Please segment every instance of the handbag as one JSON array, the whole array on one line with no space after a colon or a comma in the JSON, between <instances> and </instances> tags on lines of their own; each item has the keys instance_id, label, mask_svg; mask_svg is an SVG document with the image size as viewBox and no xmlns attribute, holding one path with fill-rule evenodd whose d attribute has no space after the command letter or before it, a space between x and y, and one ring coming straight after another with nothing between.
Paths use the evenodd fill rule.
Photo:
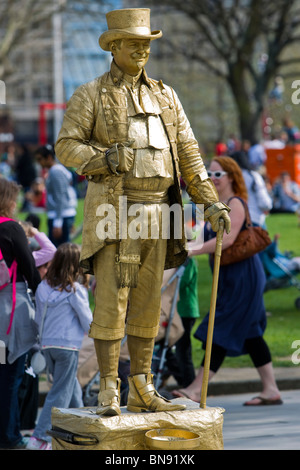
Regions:
<instances>
[{"instance_id":1,"label":"handbag","mask_svg":"<svg viewBox=\"0 0 300 470\"><path fill-rule=\"evenodd\" d=\"M46 368L46 361L44 356L41 350L41 343L40 343L42 335L43 327L46 313L47 309L47 302L46 302L43 313L42 318L39 334L38 338L38 342L39 350L34 353L31 358L30 364L32 368L35 375L38 375L42 373Z\"/></svg>"},{"instance_id":2,"label":"handbag","mask_svg":"<svg viewBox=\"0 0 300 470\"><path fill-rule=\"evenodd\" d=\"M244 204L246 215L245 229L241 230L233 244L229 247L222 251L220 262L221 266L227 265L239 262L249 258L254 255L262 251L269 246L272 242L267 231L259 226L253 226L250 216L247 204L241 199L240 199Z\"/></svg>"}]
</instances>

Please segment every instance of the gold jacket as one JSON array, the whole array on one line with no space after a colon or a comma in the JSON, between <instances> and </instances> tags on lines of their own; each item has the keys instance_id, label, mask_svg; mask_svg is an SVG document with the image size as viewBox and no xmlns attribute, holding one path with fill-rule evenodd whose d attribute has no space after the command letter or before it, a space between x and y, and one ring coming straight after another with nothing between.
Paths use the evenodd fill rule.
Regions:
<instances>
[{"instance_id":1,"label":"gold jacket","mask_svg":"<svg viewBox=\"0 0 300 470\"><path fill-rule=\"evenodd\" d=\"M112 204L118 210L119 197L123 194L122 177L110 174L104 152L114 144L128 141L128 121L126 99L124 90L120 85L124 73L112 62L110 71L90 82L79 87L69 101L55 148L56 154L61 163L68 167L76 168L77 173L86 176L88 180L87 194L85 198L81 258L81 263L87 272L93 273L92 264L93 255L105 245L106 241L97 237L96 229L99 218L95 215L99 204ZM218 196L214 185L207 175L205 167L199 152L198 144L179 100L173 89L159 81L148 78L144 69L141 78L161 107L161 117L169 140L174 169L174 183L169 190L170 204L178 203L182 205L180 185L180 175L185 181L189 195L195 204L204 204L205 209L218 201ZM166 269L182 264L187 255L185 248L185 236L183 230L182 239L169 239L165 265Z\"/></svg>"}]
</instances>

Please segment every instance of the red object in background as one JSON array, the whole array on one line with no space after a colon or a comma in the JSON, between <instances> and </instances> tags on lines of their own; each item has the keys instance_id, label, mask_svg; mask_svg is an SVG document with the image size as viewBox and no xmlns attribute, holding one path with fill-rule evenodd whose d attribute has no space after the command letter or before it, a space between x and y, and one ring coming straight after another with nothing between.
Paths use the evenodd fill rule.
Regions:
<instances>
[{"instance_id":1,"label":"red object in background","mask_svg":"<svg viewBox=\"0 0 300 470\"><path fill-rule=\"evenodd\" d=\"M294 145L288 145L282 149L266 149L267 158L266 163L266 171L272 185L281 173L285 171L289 173L292 180L296 182L300 185L300 144L296 144Z\"/></svg>"},{"instance_id":2,"label":"red object in background","mask_svg":"<svg viewBox=\"0 0 300 470\"><path fill-rule=\"evenodd\" d=\"M217 156L219 156L226 155L228 151L226 143L220 142L216 144L216 146L215 151Z\"/></svg>"},{"instance_id":3,"label":"red object in background","mask_svg":"<svg viewBox=\"0 0 300 470\"><path fill-rule=\"evenodd\" d=\"M60 104L58 103L54 103L44 102L39 104L39 145L43 145L47 144L47 124L46 111L50 110L59 109L63 109L67 108L65 103Z\"/></svg>"}]
</instances>

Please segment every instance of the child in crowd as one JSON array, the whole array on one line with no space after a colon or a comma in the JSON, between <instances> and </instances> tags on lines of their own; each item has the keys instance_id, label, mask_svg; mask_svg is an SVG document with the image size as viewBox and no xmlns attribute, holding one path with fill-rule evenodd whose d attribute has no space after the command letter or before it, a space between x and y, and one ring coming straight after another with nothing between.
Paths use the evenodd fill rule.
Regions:
<instances>
[{"instance_id":1,"label":"child in crowd","mask_svg":"<svg viewBox=\"0 0 300 470\"><path fill-rule=\"evenodd\" d=\"M36 212L44 212L46 209L46 199L47 197L46 192L46 188L45 183L43 178L39 177L32 182L30 189L26 194L25 196L28 202L29 208L31 211Z\"/></svg>"},{"instance_id":2,"label":"child in crowd","mask_svg":"<svg viewBox=\"0 0 300 470\"><path fill-rule=\"evenodd\" d=\"M45 356L48 370L53 378L53 384L46 398L45 403L36 427L26 447L31 450L51 450L51 438L46 433L51 427L51 408L54 406L59 408L82 407L82 391L76 376L78 360L78 353L81 346L84 333L88 332L93 317L89 305L87 286L87 280L81 273L79 264L80 252L78 245L70 243L64 243L58 247L44 280L40 284L36 292L36 321L40 327L42 349Z\"/></svg>"},{"instance_id":3,"label":"child in crowd","mask_svg":"<svg viewBox=\"0 0 300 470\"><path fill-rule=\"evenodd\" d=\"M42 280L44 279L48 269L56 251L56 247L49 239L45 233L39 231L33 227L29 227L29 236L34 238L38 244L39 248L33 251L33 258L34 256L36 266L40 274Z\"/></svg>"},{"instance_id":4,"label":"child in crowd","mask_svg":"<svg viewBox=\"0 0 300 470\"><path fill-rule=\"evenodd\" d=\"M50 240L45 233L41 232L35 227L33 227L31 222L27 221L21 221L20 219L19 223L23 228L28 239L29 243L35 262L35 264L39 272L42 280L44 279L52 259L56 251L56 247Z\"/></svg>"}]
</instances>

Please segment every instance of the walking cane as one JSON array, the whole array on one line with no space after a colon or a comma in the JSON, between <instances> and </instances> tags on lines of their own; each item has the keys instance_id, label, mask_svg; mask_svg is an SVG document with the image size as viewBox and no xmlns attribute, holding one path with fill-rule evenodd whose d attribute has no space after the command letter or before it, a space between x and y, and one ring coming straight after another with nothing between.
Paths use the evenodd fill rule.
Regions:
<instances>
[{"instance_id":1,"label":"walking cane","mask_svg":"<svg viewBox=\"0 0 300 470\"><path fill-rule=\"evenodd\" d=\"M220 260L222 252L222 246L224 227L224 220L220 219L219 229L216 236L216 243L213 272L212 289L209 315L207 336L204 367L201 395L200 404L200 408L206 408L206 402L209 374L212 344L214 324L216 303L218 284L220 264Z\"/></svg>"}]
</instances>

